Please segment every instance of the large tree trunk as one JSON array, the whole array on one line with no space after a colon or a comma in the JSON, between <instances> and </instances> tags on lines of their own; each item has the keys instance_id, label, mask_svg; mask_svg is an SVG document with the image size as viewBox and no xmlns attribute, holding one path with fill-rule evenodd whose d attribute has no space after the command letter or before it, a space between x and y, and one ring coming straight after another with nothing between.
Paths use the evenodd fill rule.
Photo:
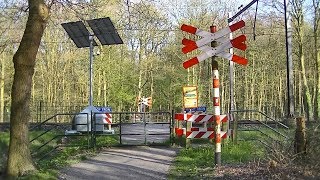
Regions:
<instances>
[{"instance_id":1,"label":"large tree trunk","mask_svg":"<svg viewBox=\"0 0 320 180\"><path fill-rule=\"evenodd\" d=\"M12 100L10 122L10 142L8 155L7 168L6 174L8 178L14 178L24 174L35 169L32 160L29 147L28 130L30 118L31 119L29 106L31 93L32 79L34 71L36 56L49 14L49 10L43 0L28 0L29 6L29 15L25 30L19 47L13 58L15 73L12 88L11 96Z\"/></svg>"},{"instance_id":2,"label":"large tree trunk","mask_svg":"<svg viewBox=\"0 0 320 180\"><path fill-rule=\"evenodd\" d=\"M3 55L1 59L0 60L1 69L0 86L0 122L4 122L4 84L5 86L4 78L5 72L4 74L5 68L5 59L4 61L5 56L4 53L6 52L3 52Z\"/></svg>"}]
</instances>

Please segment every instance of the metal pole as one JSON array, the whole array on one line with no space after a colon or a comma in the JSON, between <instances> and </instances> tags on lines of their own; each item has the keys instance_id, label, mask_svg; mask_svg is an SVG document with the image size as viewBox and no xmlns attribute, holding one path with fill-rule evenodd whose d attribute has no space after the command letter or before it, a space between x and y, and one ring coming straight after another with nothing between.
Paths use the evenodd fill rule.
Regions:
<instances>
[{"instance_id":1,"label":"metal pole","mask_svg":"<svg viewBox=\"0 0 320 180\"><path fill-rule=\"evenodd\" d=\"M92 106L93 102L93 92L92 88L93 82L93 35L90 35L89 37L90 45L89 56L90 60L89 75L89 106Z\"/></svg>"},{"instance_id":2,"label":"metal pole","mask_svg":"<svg viewBox=\"0 0 320 180\"><path fill-rule=\"evenodd\" d=\"M147 140L146 125L145 111L146 107L144 106L147 106L143 103L142 102L143 106L142 104L143 110L143 115L144 129L144 144L147 145Z\"/></svg>"},{"instance_id":3,"label":"metal pole","mask_svg":"<svg viewBox=\"0 0 320 180\"><path fill-rule=\"evenodd\" d=\"M219 80L218 63L215 59L215 56L213 56L212 59L211 64L212 62L212 85L213 91L213 113L215 121L215 164L218 166L222 165L221 164L221 133L220 114L220 99L219 84ZM211 26L210 29L211 32L214 33L217 31L216 28L216 26ZM216 47L217 45L215 41L214 40L211 44L212 47Z\"/></svg>"},{"instance_id":4,"label":"metal pole","mask_svg":"<svg viewBox=\"0 0 320 180\"><path fill-rule=\"evenodd\" d=\"M237 13L232 17L233 16L230 17L229 15L228 22L229 24L231 22L240 15L249 8L256 2L259 0L252 0L249 4L244 7Z\"/></svg>"},{"instance_id":5,"label":"metal pole","mask_svg":"<svg viewBox=\"0 0 320 180\"><path fill-rule=\"evenodd\" d=\"M90 142L90 137L89 126L90 128L89 121L89 115L90 114L86 113L87 119L87 139L88 145L87 143L88 146L86 147L90 148L91 147ZM77 123L76 126L78 125Z\"/></svg>"},{"instance_id":6,"label":"metal pole","mask_svg":"<svg viewBox=\"0 0 320 180\"><path fill-rule=\"evenodd\" d=\"M293 87L293 71L292 52L292 29L290 19L291 19L289 14L287 10L287 5L289 4L289 0L284 0L284 7L285 21L285 25L286 45L286 51L287 71L287 87L288 109L288 117L293 117L294 115L294 106Z\"/></svg>"},{"instance_id":7,"label":"metal pole","mask_svg":"<svg viewBox=\"0 0 320 180\"><path fill-rule=\"evenodd\" d=\"M94 126L93 122L92 111L90 111L90 121L91 127L90 128L91 142L91 148L95 147L94 146L93 144L94 144L93 129L93 124Z\"/></svg>"},{"instance_id":8,"label":"metal pole","mask_svg":"<svg viewBox=\"0 0 320 180\"><path fill-rule=\"evenodd\" d=\"M174 111L172 108L171 112L170 123L170 144L173 145L174 135L175 127L174 129L175 126L173 118L174 120Z\"/></svg>"},{"instance_id":9,"label":"metal pole","mask_svg":"<svg viewBox=\"0 0 320 180\"><path fill-rule=\"evenodd\" d=\"M233 61L229 61L229 70L230 76L229 74L230 80L230 88L229 92L230 96L229 113L233 110L235 109L234 104L234 88L233 90L234 84L234 65ZM231 32L229 35L230 40L234 39L233 38L233 34ZM233 54L233 48L230 48L229 52L231 53L229 54ZM232 13L230 12L228 13L230 19L232 17ZM229 122L232 121L232 116L230 116L231 118ZM230 25L233 23L229 22L229 26Z\"/></svg>"},{"instance_id":10,"label":"metal pole","mask_svg":"<svg viewBox=\"0 0 320 180\"><path fill-rule=\"evenodd\" d=\"M120 131L119 135L120 145L122 145L122 123L121 114L123 113L120 113L119 118L120 124L119 131Z\"/></svg>"}]
</instances>

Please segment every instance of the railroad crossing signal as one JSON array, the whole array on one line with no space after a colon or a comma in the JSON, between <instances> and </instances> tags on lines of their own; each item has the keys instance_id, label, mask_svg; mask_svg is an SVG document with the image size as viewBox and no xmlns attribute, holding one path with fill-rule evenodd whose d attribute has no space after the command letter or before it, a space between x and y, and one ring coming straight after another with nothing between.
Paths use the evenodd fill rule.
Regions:
<instances>
[{"instance_id":1,"label":"railroad crossing signal","mask_svg":"<svg viewBox=\"0 0 320 180\"><path fill-rule=\"evenodd\" d=\"M152 106L152 97L149 97L145 98L144 97L140 99L139 104L139 105L143 104L150 107Z\"/></svg>"},{"instance_id":2,"label":"railroad crossing signal","mask_svg":"<svg viewBox=\"0 0 320 180\"><path fill-rule=\"evenodd\" d=\"M233 47L242 50L246 50L247 47L245 43L246 39L246 35L241 35L231 40L224 37L230 33L235 31L245 26L245 22L242 20L225 28L217 32L213 33L202 30L192 26L183 24L181 27L181 30L189 33L197 35L203 37L202 39L195 41L184 38L181 43L185 46L182 48L182 52L185 54L194 50L197 49L204 51L205 52L201 54L188 60L183 63L183 67L186 69L208 58L213 56L217 56L225 58L238 64L245 65L249 62L246 58L244 58L224 51ZM213 41L217 41L220 45L214 48L207 45Z\"/></svg>"}]
</instances>

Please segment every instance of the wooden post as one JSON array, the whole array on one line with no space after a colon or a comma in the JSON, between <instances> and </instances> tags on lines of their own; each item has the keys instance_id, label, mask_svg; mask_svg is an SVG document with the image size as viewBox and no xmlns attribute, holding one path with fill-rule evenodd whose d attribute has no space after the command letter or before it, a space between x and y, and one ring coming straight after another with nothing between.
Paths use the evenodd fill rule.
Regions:
<instances>
[{"instance_id":1,"label":"wooden post","mask_svg":"<svg viewBox=\"0 0 320 180\"><path fill-rule=\"evenodd\" d=\"M305 118L301 117L297 117L299 118L296 118L296 124L297 126L295 136L295 153L306 153L306 131Z\"/></svg>"}]
</instances>

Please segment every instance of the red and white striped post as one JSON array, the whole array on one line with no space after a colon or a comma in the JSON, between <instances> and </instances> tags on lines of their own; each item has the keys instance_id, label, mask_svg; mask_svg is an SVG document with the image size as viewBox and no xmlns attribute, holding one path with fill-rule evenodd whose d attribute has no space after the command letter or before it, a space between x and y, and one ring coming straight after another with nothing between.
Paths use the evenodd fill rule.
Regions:
<instances>
[{"instance_id":1,"label":"red and white striped post","mask_svg":"<svg viewBox=\"0 0 320 180\"><path fill-rule=\"evenodd\" d=\"M220 97L219 86L220 88L219 82L219 78L218 63L215 59L215 56L213 56L212 59L212 66L213 94L213 112L215 123L215 164L219 166L221 165L221 130L220 111ZM216 28L216 26L211 26L210 29L211 32L214 33L217 31ZM216 45L216 42L213 41L211 45L213 47L217 46Z\"/></svg>"}]
</instances>

